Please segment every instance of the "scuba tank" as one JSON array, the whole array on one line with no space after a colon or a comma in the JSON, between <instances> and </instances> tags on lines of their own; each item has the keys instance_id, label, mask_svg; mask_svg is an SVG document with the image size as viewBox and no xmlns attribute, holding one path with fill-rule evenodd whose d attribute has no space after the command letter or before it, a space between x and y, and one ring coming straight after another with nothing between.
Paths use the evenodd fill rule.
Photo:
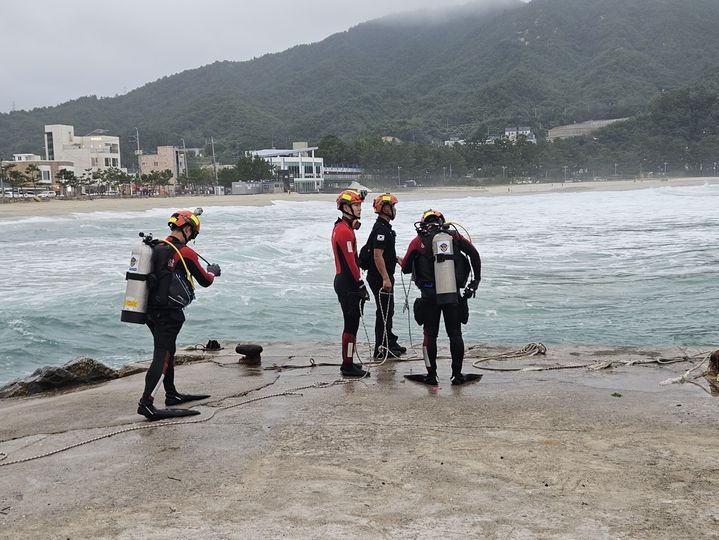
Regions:
<instances>
[{"instance_id":1,"label":"scuba tank","mask_svg":"<svg viewBox=\"0 0 719 540\"><path fill-rule=\"evenodd\" d=\"M436 233L432 239L432 250L434 258L434 270L436 293L436 301L438 305L457 304L459 300L455 271L454 248L453 237L444 230Z\"/></svg>"},{"instance_id":2,"label":"scuba tank","mask_svg":"<svg viewBox=\"0 0 719 540\"><path fill-rule=\"evenodd\" d=\"M151 235L140 234L142 240L133 247L129 267L126 274L127 283L121 316L121 321L131 323L142 324L146 322L146 311L149 292L148 277L152 272L152 261L153 249L150 244L153 240Z\"/></svg>"}]
</instances>

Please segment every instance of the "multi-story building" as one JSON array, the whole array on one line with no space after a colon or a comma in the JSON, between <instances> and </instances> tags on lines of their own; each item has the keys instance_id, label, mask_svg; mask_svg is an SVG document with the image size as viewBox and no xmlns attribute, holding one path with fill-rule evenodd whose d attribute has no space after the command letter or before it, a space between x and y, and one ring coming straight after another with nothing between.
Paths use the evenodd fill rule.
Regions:
<instances>
[{"instance_id":1,"label":"multi-story building","mask_svg":"<svg viewBox=\"0 0 719 540\"><path fill-rule=\"evenodd\" d=\"M54 160L56 161L43 160L40 155L30 154L13 154L13 161L2 161L0 164L4 168L10 167L12 169L20 171L30 178L26 185L31 186L34 184L36 188L41 188L45 190L59 191L58 174L61 169L65 169L75 173L74 162ZM35 165L38 170L34 173L28 170L29 165Z\"/></svg>"},{"instance_id":2,"label":"multi-story building","mask_svg":"<svg viewBox=\"0 0 719 540\"><path fill-rule=\"evenodd\" d=\"M179 148L174 146L162 146L157 148L156 154L140 154L139 161L140 174L148 174L154 171L162 172L169 169L172 173L169 186L172 193L179 177L187 173L187 153L190 149Z\"/></svg>"},{"instance_id":3,"label":"multi-story building","mask_svg":"<svg viewBox=\"0 0 719 540\"><path fill-rule=\"evenodd\" d=\"M50 161L68 161L74 163L76 174L92 171L93 172L113 167L121 170L120 147L119 137L104 135L104 130L97 130L85 136L75 136L73 126L57 124L55 125L45 125L45 160Z\"/></svg>"},{"instance_id":4,"label":"multi-story building","mask_svg":"<svg viewBox=\"0 0 719 540\"><path fill-rule=\"evenodd\" d=\"M315 152L319 147L309 147L306 142L293 142L293 149L269 149L253 151L252 155L262 158L268 162L280 172L286 171L293 180L295 192L302 193L319 192L324 186L324 163L323 158L315 157Z\"/></svg>"},{"instance_id":5,"label":"multi-story building","mask_svg":"<svg viewBox=\"0 0 719 540\"><path fill-rule=\"evenodd\" d=\"M527 142L535 144L537 143L536 136L532 132L530 127L509 127L505 129L505 138L515 143L520 135L526 138Z\"/></svg>"}]
</instances>

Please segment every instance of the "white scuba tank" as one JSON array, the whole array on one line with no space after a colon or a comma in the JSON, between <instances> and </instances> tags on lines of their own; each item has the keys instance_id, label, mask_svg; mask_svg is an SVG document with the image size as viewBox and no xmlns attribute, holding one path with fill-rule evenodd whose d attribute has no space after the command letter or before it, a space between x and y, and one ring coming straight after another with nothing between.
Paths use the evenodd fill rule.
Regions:
<instances>
[{"instance_id":1,"label":"white scuba tank","mask_svg":"<svg viewBox=\"0 0 719 540\"><path fill-rule=\"evenodd\" d=\"M146 320L146 311L149 293L148 282L148 276L152 271L152 261L153 249L144 239L133 246L129 267L126 274L127 285L123 305L121 317L121 321L131 323L144 324Z\"/></svg>"},{"instance_id":2,"label":"white scuba tank","mask_svg":"<svg viewBox=\"0 0 719 540\"><path fill-rule=\"evenodd\" d=\"M434 269L436 293L436 301L438 305L451 304L455 304L459 302L459 297L455 274L454 249L454 245L452 236L446 232L442 231L434 236L432 240L432 249L434 257Z\"/></svg>"}]
</instances>

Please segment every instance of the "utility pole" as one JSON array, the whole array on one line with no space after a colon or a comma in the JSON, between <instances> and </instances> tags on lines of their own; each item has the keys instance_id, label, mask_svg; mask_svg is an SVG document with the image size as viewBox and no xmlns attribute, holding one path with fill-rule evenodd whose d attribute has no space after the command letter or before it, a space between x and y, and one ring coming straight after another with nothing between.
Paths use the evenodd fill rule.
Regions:
<instances>
[{"instance_id":1,"label":"utility pole","mask_svg":"<svg viewBox=\"0 0 719 540\"><path fill-rule=\"evenodd\" d=\"M215 185L217 185L218 181L218 172L217 163L215 157L214 139L212 135L211 137L211 143L213 162L214 173Z\"/></svg>"},{"instance_id":2,"label":"utility pole","mask_svg":"<svg viewBox=\"0 0 719 540\"><path fill-rule=\"evenodd\" d=\"M401 187L401 181L400 174L401 166L398 165L397 167L398 173L398 188Z\"/></svg>"},{"instance_id":3,"label":"utility pole","mask_svg":"<svg viewBox=\"0 0 719 540\"><path fill-rule=\"evenodd\" d=\"M139 180L141 173L141 158L142 152L140 149L139 130L136 126L136 147L135 154L137 157L137 177ZM130 195L133 196L133 184L131 181L130 186Z\"/></svg>"},{"instance_id":4,"label":"utility pole","mask_svg":"<svg viewBox=\"0 0 719 540\"><path fill-rule=\"evenodd\" d=\"M0 201L4 203L5 201L4 181L5 175L5 169L2 165L2 160L0 157ZM716 168L716 162L715 164L715 170Z\"/></svg>"}]
</instances>

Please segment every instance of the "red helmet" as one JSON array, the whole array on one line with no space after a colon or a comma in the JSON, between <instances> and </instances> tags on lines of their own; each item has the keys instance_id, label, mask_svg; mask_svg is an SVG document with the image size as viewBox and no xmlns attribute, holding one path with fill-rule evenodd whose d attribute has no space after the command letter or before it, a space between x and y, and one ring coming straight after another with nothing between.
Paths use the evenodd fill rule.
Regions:
<instances>
[{"instance_id":1,"label":"red helmet","mask_svg":"<svg viewBox=\"0 0 719 540\"><path fill-rule=\"evenodd\" d=\"M375 213L381 213L383 205L389 205L393 206L398 203L397 197L389 193L384 193L386 194L376 196L373 203Z\"/></svg>"},{"instance_id":2,"label":"red helmet","mask_svg":"<svg viewBox=\"0 0 719 540\"><path fill-rule=\"evenodd\" d=\"M337 208L341 210L343 204L348 204L350 205L364 202L365 197L365 193L354 190L343 190L338 196L336 200Z\"/></svg>"},{"instance_id":3,"label":"red helmet","mask_svg":"<svg viewBox=\"0 0 719 540\"><path fill-rule=\"evenodd\" d=\"M437 222L441 225L445 224L445 219L442 213L436 210L430 209L425 211L422 216L420 222L423 223Z\"/></svg>"},{"instance_id":4,"label":"red helmet","mask_svg":"<svg viewBox=\"0 0 719 540\"><path fill-rule=\"evenodd\" d=\"M184 227L185 225L189 225L193 231L191 238L195 238L199 234L201 226L198 216L190 210L181 210L172 214L168 221L168 224L171 229Z\"/></svg>"}]
</instances>

